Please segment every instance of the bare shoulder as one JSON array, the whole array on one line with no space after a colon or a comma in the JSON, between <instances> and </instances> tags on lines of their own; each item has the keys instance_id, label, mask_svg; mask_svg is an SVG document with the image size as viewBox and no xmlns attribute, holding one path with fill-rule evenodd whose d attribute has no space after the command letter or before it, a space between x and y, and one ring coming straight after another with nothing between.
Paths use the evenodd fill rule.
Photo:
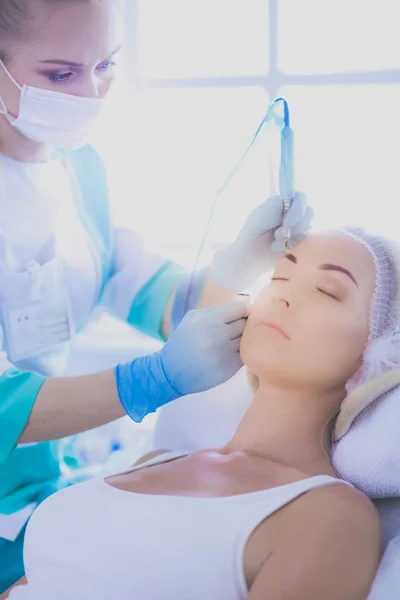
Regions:
<instances>
[{"instance_id":1,"label":"bare shoulder","mask_svg":"<svg viewBox=\"0 0 400 600\"><path fill-rule=\"evenodd\" d=\"M371 500L362 492L344 483L339 482L312 490L311 493L305 494L292 504L285 527L285 532L292 537L295 532L307 540L305 545L313 553L318 549L330 555L332 561L342 568L343 577L349 568L348 577L355 577L357 573L360 579L369 579L371 584L378 568L382 553L382 535L380 518L377 510Z\"/></svg>"},{"instance_id":2,"label":"bare shoulder","mask_svg":"<svg viewBox=\"0 0 400 600\"><path fill-rule=\"evenodd\" d=\"M260 600L266 597L267 590L270 598L305 600L313 598L359 600L367 598L378 568L381 556L381 527L378 513L371 501L361 492L343 483L337 482L307 492L287 505L279 512L276 530L280 534L274 537L274 548L255 581L249 595L249 600Z\"/></svg>"},{"instance_id":3,"label":"bare shoulder","mask_svg":"<svg viewBox=\"0 0 400 600\"><path fill-rule=\"evenodd\" d=\"M313 504L317 516L320 512L324 517L328 513L334 518L341 520L348 526L351 521L366 529L371 529L372 532L377 530L380 531L380 520L378 512L371 500L362 492L353 487L342 482L338 481L337 483L329 485L313 490L313 494L309 494L309 502Z\"/></svg>"},{"instance_id":4,"label":"bare shoulder","mask_svg":"<svg viewBox=\"0 0 400 600\"><path fill-rule=\"evenodd\" d=\"M343 531L349 535L354 535L362 537L368 537L380 544L381 538L381 525L378 512L371 500L364 493L349 485L339 482L315 489L304 495L292 505L292 518L296 519L301 518L306 519L307 524L310 529L325 530L331 533L333 529L338 532Z\"/></svg>"}]
</instances>

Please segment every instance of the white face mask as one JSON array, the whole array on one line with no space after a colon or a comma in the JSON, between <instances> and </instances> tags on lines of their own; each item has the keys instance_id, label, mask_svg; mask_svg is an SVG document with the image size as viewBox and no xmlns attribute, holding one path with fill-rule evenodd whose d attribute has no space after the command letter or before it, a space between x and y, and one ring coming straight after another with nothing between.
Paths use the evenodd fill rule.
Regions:
<instances>
[{"instance_id":1,"label":"white face mask","mask_svg":"<svg viewBox=\"0 0 400 600\"><path fill-rule=\"evenodd\" d=\"M66 149L77 149L85 145L102 108L104 101L100 99L91 99L24 85L20 86L0 59L0 65L13 83L17 86L21 93L19 114L18 119L9 114L4 102L0 95L0 114L5 114L10 124L26 137L35 141L55 148Z\"/></svg>"}]
</instances>

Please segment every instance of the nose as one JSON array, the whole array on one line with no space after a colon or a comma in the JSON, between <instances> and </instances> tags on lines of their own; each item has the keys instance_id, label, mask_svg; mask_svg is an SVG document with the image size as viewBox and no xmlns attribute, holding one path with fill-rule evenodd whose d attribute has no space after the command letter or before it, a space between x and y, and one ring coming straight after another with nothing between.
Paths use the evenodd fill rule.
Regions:
<instances>
[{"instance_id":1,"label":"nose","mask_svg":"<svg viewBox=\"0 0 400 600\"><path fill-rule=\"evenodd\" d=\"M278 297L274 297L273 300L274 304L283 306L285 308L289 308L290 306L290 305L289 301L281 296L276 296Z\"/></svg>"},{"instance_id":2,"label":"nose","mask_svg":"<svg viewBox=\"0 0 400 600\"><path fill-rule=\"evenodd\" d=\"M108 93L112 83L111 79L103 79L96 76L96 73L91 75L87 75L84 81L83 80L77 91L76 89L76 94L83 97L94 99L102 99L106 97Z\"/></svg>"},{"instance_id":3,"label":"nose","mask_svg":"<svg viewBox=\"0 0 400 600\"><path fill-rule=\"evenodd\" d=\"M94 76L87 76L80 87L79 94L80 96L93 99L97 99L101 97L100 89L99 83Z\"/></svg>"}]
</instances>

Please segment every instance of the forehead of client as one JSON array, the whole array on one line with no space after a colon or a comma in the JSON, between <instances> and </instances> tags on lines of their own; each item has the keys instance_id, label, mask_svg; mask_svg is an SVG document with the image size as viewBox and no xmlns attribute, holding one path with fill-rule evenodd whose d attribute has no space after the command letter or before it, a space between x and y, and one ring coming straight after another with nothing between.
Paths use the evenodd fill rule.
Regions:
<instances>
[{"instance_id":1,"label":"forehead of client","mask_svg":"<svg viewBox=\"0 0 400 600\"><path fill-rule=\"evenodd\" d=\"M275 277L284 271L291 278L306 280L318 280L322 278L327 281L337 282L338 292L342 290L356 297L362 305L369 307L375 285L375 267L373 257L365 246L357 240L343 233L330 231L316 234L310 234L294 248L281 257L274 272Z\"/></svg>"}]
</instances>

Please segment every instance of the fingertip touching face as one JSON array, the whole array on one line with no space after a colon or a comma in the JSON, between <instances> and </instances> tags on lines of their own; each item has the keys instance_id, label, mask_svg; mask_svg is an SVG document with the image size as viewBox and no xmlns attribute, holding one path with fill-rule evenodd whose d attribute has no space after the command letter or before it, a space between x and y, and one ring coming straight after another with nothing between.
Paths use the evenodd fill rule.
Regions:
<instances>
[{"instance_id":1,"label":"fingertip touching face","mask_svg":"<svg viewBox=\"0 0 400 600\"><path fill-rule=\"evenodd\" d=\"M242 362L260 379L281 387L329 391L342 388L348 380L360 367L370 330L370 310L375 284L375 267L373 257L361 243L342 233L324 233L307 237L285 256L280 258L270 282L258 296L252 307L242 339L241 348Z\"/></svg>"},{"instance_id":2,"label":"fingertip touching face","mask_svg":"<svg viewBox=\"0 0 400 600\"><path fill-rule=\"evenodd\" d=\"M13 36L5 42L7 54L6 66L18 84L52 90L89 98L105 98L115 77L117 55L121 47L122 2L118 0L18 0L29 12L29 31L18 37ZM10 114L18 118L20 98L20 91L10 80L4 72L0 69L0 85L3 99Z\"/></svg>"}]
</instances>

